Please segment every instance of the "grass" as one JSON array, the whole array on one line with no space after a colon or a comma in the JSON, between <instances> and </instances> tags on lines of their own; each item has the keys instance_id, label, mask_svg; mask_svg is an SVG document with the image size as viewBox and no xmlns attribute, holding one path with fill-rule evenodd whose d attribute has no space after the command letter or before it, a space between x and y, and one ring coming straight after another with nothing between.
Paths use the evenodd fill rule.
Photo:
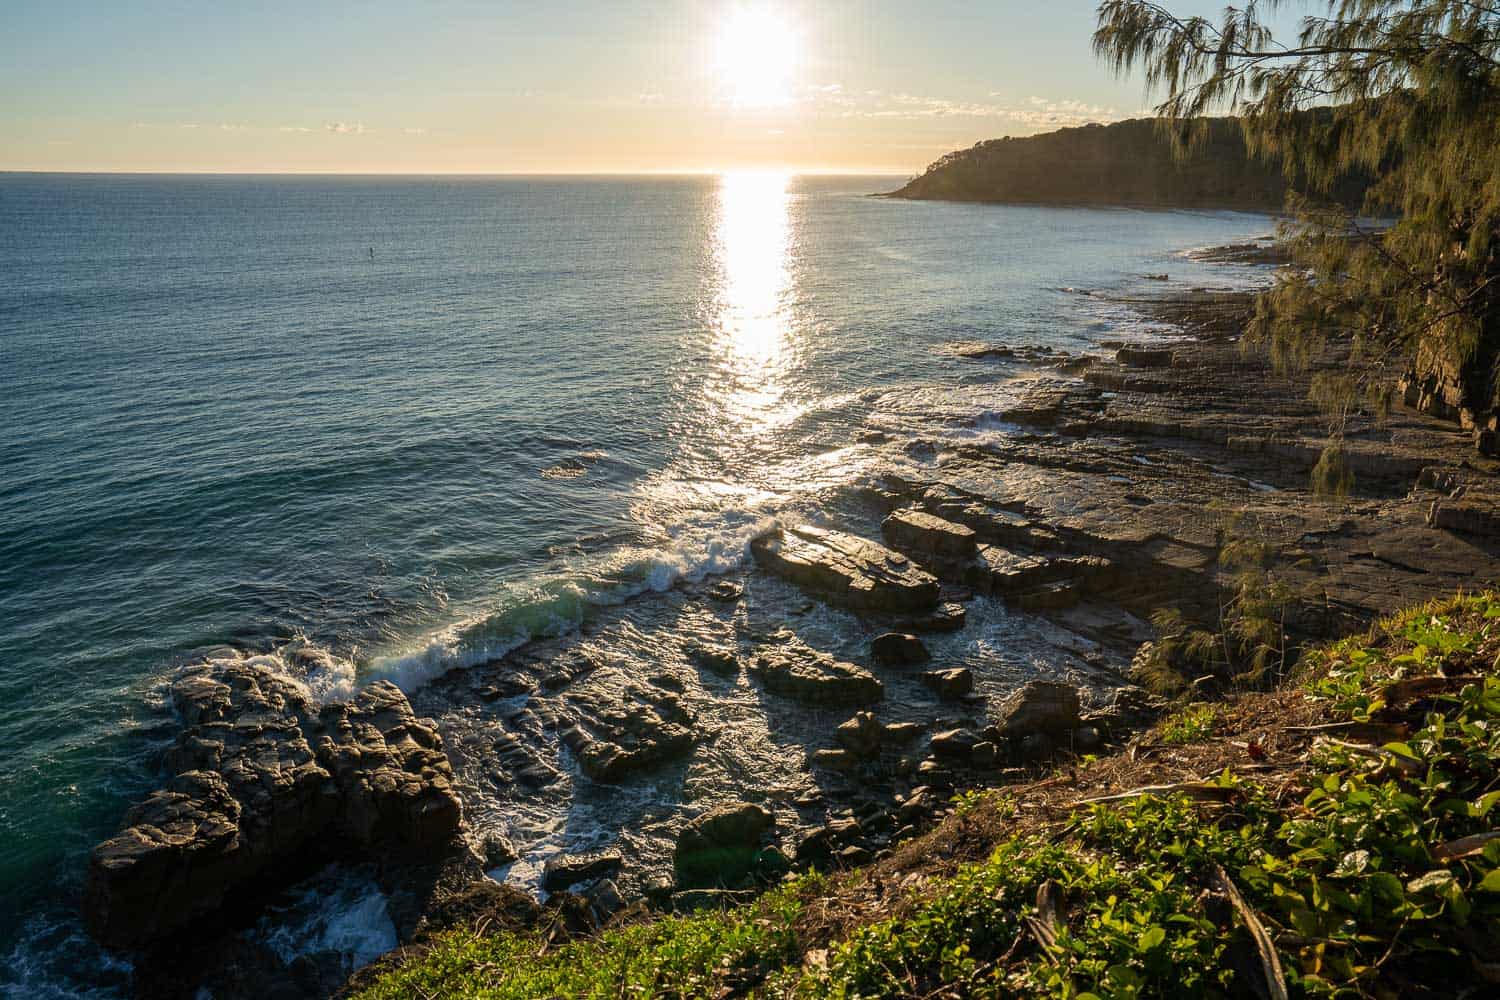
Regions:
<instances>
[{"instance_id":1,"label":"grass","mask_svg":"<svg viewBox=\"0 0 1500 1000\"><path fill-rule=\"evenodd\" d=\"M1208 738L1212 735L1218 714L1217 706L1205 703L1196 703L1184 707L1175 713L1159 726L1159 735L1163 743L1170 745L1177 745L1194 742Z\"/></svg>"},{"instance_id":2,"label":"grass","mask_svg":"<svg viewBox=\"0 0 1500 1000\"><path fill-rule=\"evenodd\" d=\"M608 930L595 937L579 937L553 947L545 931L483 933L470 929L441 934L420 956L384 972L357 996L371 1000L406 1000L413 997L480 997L498 1000L551 997L708 997L740 981L762 979L767 971L783 967L799 955L793 929L806 899L818 893L822 879L809 876L762 896L756 903L733 910L667 918Z\"/></svg>"},{"instance_id":3,"label":"grass","mask_svg":"<svg viewBox=\"0 0 1500 1000\"><path fill-rule=\"evenodd\" d=\"M1238 995L1348 997L1493 995L1500 969L1500 596L1487 594L1413 608L1372 633L1317 650L1303 661L1298 689L1247 695L1230 704L1188 706L1157 730L1168 757L1142 761L1105 758L1083 767L1076 779L1057 777L987 796L969 793L945 825L866 873L837 881L807 876L745 908L616 928L549 948L540 932L448 932L423 955L384 971L361 996L858 998L865 997L1217 997ZM1159 784L1163 772L1196 774L1213 773L1172 793L1121 795L1121 785ZM1091 775L1116 795L1107 803L1079 794ZM1258 752L1246 755L1246 733L1253 733Z\"/></svg>"}]
</instances>

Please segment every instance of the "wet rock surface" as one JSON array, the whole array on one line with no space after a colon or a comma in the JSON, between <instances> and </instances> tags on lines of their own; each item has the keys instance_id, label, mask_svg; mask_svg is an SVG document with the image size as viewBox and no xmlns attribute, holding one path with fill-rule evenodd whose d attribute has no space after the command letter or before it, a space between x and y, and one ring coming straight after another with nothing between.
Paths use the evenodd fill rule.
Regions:
<instances>
[{"instance_id":1,"label":"wet rock surface","mask_svg":"<svg viewBox=\"0 0 1500 1000\"><path fill-rule=\"evenodd\" d=\"M935 606L939 596L939 582L906 557L875 542L850 534L805 524L786 528L756 540L751 547L756 561L765 568L857 611L924 612Z\"/></svg>"},{"instance_id":2,"label":"wet rock surface","mask_svg":"<svg viewBox=\"0 0 1500 1000\"><path fill-rule=\"evenodd\" d=\"M884 695L884 685L869 671L854 664L840 661L829 655L812 649L789 632L779 634L775 644L762 647L751 662L750 670L771 692L820 706L856 704L879 700Z\"/></svg>"},{"instance_id":3,"label":"wet rock surface","mask_svg":"<svg viewBox=\"0 0 1500 1000\"><path fill-rule=\"evenodd\" d=\"M85 905L89 925L100 940L114 946L141 947L194 924L217 922L242 894L252 897L306 869L309 858L425 858L446 850L460 827L463 810L439 733L431 723L417 719L405 695L388 682L373 683L351 701L315 708L300 685L261 661L218 661L189 668L172 684L171 697L186 727L165 757L172 778L126 815L122 832L96 846L91 857Z\"/></svg>"}]
</instances>

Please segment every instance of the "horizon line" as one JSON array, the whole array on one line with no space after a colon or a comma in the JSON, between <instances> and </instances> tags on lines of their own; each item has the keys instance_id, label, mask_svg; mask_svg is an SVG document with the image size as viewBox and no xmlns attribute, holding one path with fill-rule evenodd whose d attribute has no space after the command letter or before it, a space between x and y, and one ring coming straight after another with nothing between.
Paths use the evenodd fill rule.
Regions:
<instances>
[{"instance_id":1,"label":"horizon line","mask_svg":"<svg viewBox=\"0 0 1500 1000\"><path fill-rule=\"evenodd\" d=\"M187 169L124 169L0 167L0 175L24 174L115 176L268 176L291 177L307 176L340 177L463 177L486 178L511 177L575 177L720 176L728 174L782 174L790 176L849 176L910 177L919 172L908 169L867 167L847 168L813 167L711 167L599 170L457 171L431 170L388 171L378 170L269 170L247 169L203 170Z\"/></svg>"}]
</instances>

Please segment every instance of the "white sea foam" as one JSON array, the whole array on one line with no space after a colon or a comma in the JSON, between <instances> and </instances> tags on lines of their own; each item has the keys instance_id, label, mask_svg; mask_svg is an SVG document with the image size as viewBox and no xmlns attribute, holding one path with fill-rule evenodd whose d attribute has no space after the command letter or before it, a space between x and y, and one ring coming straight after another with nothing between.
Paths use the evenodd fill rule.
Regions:
<instances>
[{"instance_id":1,"label":"white sea foam","mask_svg":"<svg viewBox=\"0 0 1500 1000\"><path fill-rule=\"evenodd\" d=\"M477 615L426 636L415 646L397 649L373 659L359 676L362 683L387 678L409 693L454 668L466 668L495 660L538 636L563 634L581 624L587 606L614 606L649 592L663 592L683 581L694 582L739 568L748 556L750 541L775 528L776 520L766 517L722 532L687 533L669 547L653 549L626 548L609 555L582 577L549 581L501 602L501 608Z\"/></svg>"},{"instance_id":2,"label":"white sea foam","mask_svg":"<svg viewBox=\"0 0 1500 1000\"><path fill-rule=\"evenodd\" d=\"M398 945L396 929L387 911L386 898L372 878L350 873L341 873L334 876L325 875L299 895L297 901L281 913L261 920L258 931L266 945L288 964L300 955L331 951L344 955L356 970Z\"/></svg>"}]
</instances>

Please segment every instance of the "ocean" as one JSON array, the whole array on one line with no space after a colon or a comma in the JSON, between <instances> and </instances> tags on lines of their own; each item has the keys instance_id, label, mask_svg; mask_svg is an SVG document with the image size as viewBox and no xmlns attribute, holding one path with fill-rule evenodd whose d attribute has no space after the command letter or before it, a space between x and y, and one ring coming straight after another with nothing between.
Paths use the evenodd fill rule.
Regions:
<instances>
[{"instance_id":1,"label":"ocean","mask_svg":"<svg viewBox=\"0 0 1500 1000\"><path fill-rule=\"evenodd\" d=\"M378 676L414 692L442 672L502 656L529 639L575 631L595 614L741 564L750 537L776 519L815 511L881 473L884 456L861 440L1009 433L997 417L1017 373L1004 362L960 358L954 345L974 341L1088 351L1102 340L1159 336L1121 300L1160 286L1144 275L1169 271L1175 288L1261 282L1262 270L1201 264L1187 250L1265 236L1274 223L1258 215L917 203L871 198L902 179L761 174L635 178L360 178L0 174L0 987L17 996L112 995L128 986L129 966L89 945L76 916L88 851L156 781L158 753L176 731L162 691L175 663L216 644L264 653L300 639L336 656L317 693L335 698ZM344 925L376 904L358 885L314 930L361 960L394 943L376 915L374 937Z\"/></svg>"}]
</instances>

